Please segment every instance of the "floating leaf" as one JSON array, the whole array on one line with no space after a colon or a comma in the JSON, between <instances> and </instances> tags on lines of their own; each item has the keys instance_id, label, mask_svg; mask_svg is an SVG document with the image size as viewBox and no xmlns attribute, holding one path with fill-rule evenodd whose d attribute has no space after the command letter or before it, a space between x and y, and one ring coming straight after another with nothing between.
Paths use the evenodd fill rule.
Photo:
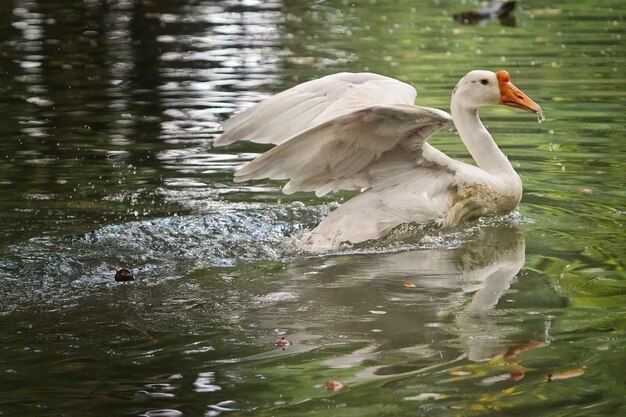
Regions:
<instances>
[{"instance_id":1,"label":"floating leaf","mask_svg":"<svg viewBox=\"0 0 626 417\"><path fill-rule=\"evenodd\" d=\"M336 391L338 391L344 388L346 386L339 381L333 380L331 381L326 382L325 387L327 390L335 392Z\"/></svg>"},{"instance_id":2,"label":"floating leaf","mask_svg":"<svg viewBox=\"0 0 626 417\"><path fill-rule=\"evenodd\" d=\"M512 369L514 370L510 370L509 373L510 379L514 381L518 381L524 378L525 374L525 373L523 370L519 369Z\"/></svg>"},{"instance_id":3,"label":"floating leaf","mask_svg":"<svg viewBox=\"0 0 626 417\"><path fill-rule=\"evenodd\" d=\"M529 342L524 342L509 346L507 350L503 356L505 360L511 362L517 359L517 355L521 352L533 349L544 346L544 342L534 341L527 341Z\"/></svg>"},{"instance_id":4,"label":"floating leaf","mask_svg":"<svg viewBox=\"0 0 626 417\"><path fill-rule=\"evenodd\" d=\"M274 344L278 347L283 349L292 344L288 340L287 341L283 335L279 340L275 341Z\"/></svg>"},{"instance_id":5,"label":"floating leaf","mask_svg":"<svg viewBox=\"0 0 626 417\"><path fill-rule=\"evenodd\" d=\"M547 382L551 382L557 380L567 379L574 378L580 376L584 374L584 369L580 368L578 368L567 371L555 373L551 373L547 375Z\"/></svg>"}]
</instances>

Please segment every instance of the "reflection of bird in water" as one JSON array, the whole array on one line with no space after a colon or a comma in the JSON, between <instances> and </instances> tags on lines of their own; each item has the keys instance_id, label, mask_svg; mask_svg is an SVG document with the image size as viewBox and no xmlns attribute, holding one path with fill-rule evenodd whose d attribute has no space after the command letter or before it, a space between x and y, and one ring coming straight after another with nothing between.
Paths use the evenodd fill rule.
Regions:
<instances>
[{"instance_id":1,"label":"reflection of bird in water","mask_svg":"<svg viewBox=\"0 0 626 417\"><path fill-rule=\"evenodd\" d=\"M371 73L340 73L307 82L285 91L223 122L224 134L215 140L215 145L225 145L239 139L278 145L247 164L234 174L237 181L265 178L290 179L282 192L313 191L320 197L332 191L358 189L363 191L335 210L303 240L308 249L318 251L337 249L343 242L356 243L382 237L399 224L435 222L444 226L490 214L507 213L515 209L522 196L521 180L506 157L500 150L478 117L478 108L487 105L505 105L541 114L541 108L512 84L508 73L473 70L463 77L454 89L451 100L452 116L441 110L414 106L416 91L413 87L394 79ZM453 122L478 167L452 159L427 143L429 136Z\"/></svg>"},{"instance_id":2,"label":"reflection of bird in water","mask_svg":"<svg viewBox=\"0 0 626 417\"><path fill-rule=\"evenodd\" d=\"M473 25L478 24L483 24L489 20L492 19L498 18L503 26L516 26L514 10L516 5L516 1L507 1L505 2L493 2L488 5L488 7L484 8L456 13L453 16L454 20L460 23Z\"/></svg>"},{"instance_id":3,"label":"reflection of bird in water","mask_svg":"<svg viewBox=\"0 0 626 417\"><path fill-rule=\"evenodd\" d=\"M371 325L381 330L381 338L386 339L385 344L405 349L423 334L436 346L437 333L448 339L451 332L458 335L470 360L480 361L506 352L507 348L497 322L490 320L490 312L514 281L525 261L525 247L523 235L519 229L506 226L480 228L459 247L452 249L427 249L385 254L361 254L329 258L315 258L291 265L287 272L294 277L284 290L294 295L301 306L309 306L306 322L290 324L306 333L309 326L324 329L324 334L337 334L358 329L367 332L368 322L362 322L365 318L372 317L372 310L383 310L384 314L374 316L376 320ZM428 323L441 320L440 314L454 315L453 325L447 325L445 331L428 329ZM319 337L293 334L289 336L302 339ZM405 288L402 283L409 279L415 287ZM337 365L352 358L336 358ZM359 323L365 323L363 329L359 329ZM378 339L371 344L381 345ZM425 350L440 349L434 346ZM375 349L370 351L372 355L377 354ZM332 314L333 320L327 319Z\"/></svg>"}]
</instances>

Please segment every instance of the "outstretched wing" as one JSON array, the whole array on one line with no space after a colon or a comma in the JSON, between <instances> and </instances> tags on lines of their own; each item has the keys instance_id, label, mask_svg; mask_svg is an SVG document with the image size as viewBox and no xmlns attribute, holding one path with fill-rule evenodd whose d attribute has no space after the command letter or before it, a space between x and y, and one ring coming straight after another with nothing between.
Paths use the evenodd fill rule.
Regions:
<instances>
[{"instance_id":1,"label":"outstretched wing","mask_svg":"<svg viewBox=\"0 0 626 417\"><path fill-rule=\"evenodd\" d=\"M398 80L373 73L338 73L300 84L276 95L226 120L222 125L224 133L214 141L214 146L224 146L238 140L243 140L261 143L279 144L301 132L336 118L367 107L403 104L413 105L417 94L413 87Z\"/></svg>"},{"instance_id":2,"label":"outstretched wing","mask_svg":"<svg viewBox=\"0 0 626 417\"><path fill-rule=\"evenodd\" d=\"M288 194L298 191L315 191L318 196L337 190L366 188L372 185L372 169L380 156L397 147L411 156L413 162L419 164L432 164L432 161L423 161L424 150L434 149L426 144L426 140L435 132L451 123L452 119L450 115L440 110L409 105L396 105L392 106L374 106L358 110L322 123L292 137L247 164L234 174L237 182L253 179L267 178L276 179L291 179L282 190Z\"/></svg>"}]
</instances>

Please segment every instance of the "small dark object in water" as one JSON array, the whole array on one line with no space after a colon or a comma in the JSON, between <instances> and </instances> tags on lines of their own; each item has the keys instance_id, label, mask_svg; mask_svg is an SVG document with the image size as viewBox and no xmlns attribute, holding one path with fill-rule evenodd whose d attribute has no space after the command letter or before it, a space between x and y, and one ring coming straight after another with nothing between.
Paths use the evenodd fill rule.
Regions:
<instances>
[{"instance_id":1,"label":"small dark object in water","mask_svg":"<svg viewBox=\"0 0 626 417\"><path fill-rule=\"evenodd\" d=\"M503 3L499 2L493 2L486 8L461 12L453 15L454 20L460 23L467 24L477 24L488 19L498 18L503 26L515 26L515 21L514 10L516 5L516 1L507 1Z\"/></svg>"},{"instance_id":2,"label":"small dark object in water","mask_svg":"<svg viewBox=\"0 0 626 417\"><path fill-rule=\"evenodd\" d=\"M121 268L116 272L115 277L115 281L121 282L130 281L134 280L134 277L131 271L127 269L123 268Z\"/></svg>"}]
</instances>

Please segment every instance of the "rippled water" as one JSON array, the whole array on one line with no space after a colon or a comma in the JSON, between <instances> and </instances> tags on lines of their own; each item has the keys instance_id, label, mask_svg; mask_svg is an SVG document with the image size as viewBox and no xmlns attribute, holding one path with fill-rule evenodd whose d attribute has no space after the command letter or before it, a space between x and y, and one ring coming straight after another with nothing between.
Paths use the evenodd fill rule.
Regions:
<instances>
[{"instance_id":1,"label":"rippled water","mask_svg":"<svg viewBox=\"0 0 626 417\"><path fill-rule=\"evenodd\" d=\"M0 265L0 415L47 416L212 416L223 415L451 416L533 415L538 416L601 416L626 414L624 366L626 285L624 272L626 195L623 184L625 126L626 8L620 0L549 5L535 0L520 2L514 20L484 20L472 26L454 22L452 14L480 6L476 2L192 1L13 0L0 5ZM340 71L375 71L416 85L419 104L448 110L450 91L460 76L473 68L508 69L515 84L542 106L547 121L539 125L531 115L505 108L484 109L483 119L524 180L525 193L518 213L445 230L414 226L397 229L394 237L335 254L316 256L301 252L291 239L316 225L331 208L351 195L280 194L280 182L232 183L232 171L267 148L243 143L215 150L211 145L224 119L274 93L307 80ZM439 133L431 142L455 158L469 159L454 130ZM128 283L114 283L115 270L129 267L137 279ZM331 380L346 386L334 392L324 387ZM284 349L274 343L283 337L290 343Z\"/></svg>"}]
</instances>

